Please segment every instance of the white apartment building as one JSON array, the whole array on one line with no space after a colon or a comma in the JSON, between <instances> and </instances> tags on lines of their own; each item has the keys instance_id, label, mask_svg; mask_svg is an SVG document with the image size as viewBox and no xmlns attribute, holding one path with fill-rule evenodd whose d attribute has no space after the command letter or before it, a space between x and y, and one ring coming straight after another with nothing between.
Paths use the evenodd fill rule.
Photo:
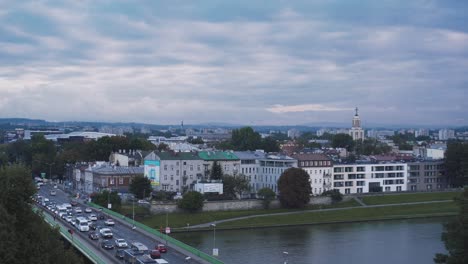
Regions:
<instances>
[{"instance_id":1,"label":"white apartment building","mask_svg":"<svg viewBox=\"0 0 468 264\"><path fill-rule=\"evenodd\" d=\"M332 189L338 189L343 194L348 194L374 192L394 192L407 191L408 171L407 163L382 163L380 164L335 164L333 168Z\"/></svg>"},{"instance_id":2,"label":"white apartment building","mask_svg":"<svg viewBox=\"0 0 468 264\"><path fill-rule=\"evenodd\" d=\"M447 140L455 138L455 132L454 130L446 129L441 129L440 131L439 129L438 136L439 140Z\"/></svg>"},{"instance_id":3,"label":"white apartment building","mask_svg":"<svg viewBox=\"0 0 468 264\"><path fill-rule=\"evenodd\" d=\"M297 167L297 160L286 155L274 154L268 154L261 151L238 151L233 153L241 160L240 173L246 176L250 183L250 194L254 197L258 191L263 188L269 188L278 193L277 181L284 171L292 167Z\"/></svg>"},{"instance_id":4,"label":"white apartment building","mask_svg":"<svg viewBox=\"0 0 468 264\"><path fill-rule=\"evenodd\" d=\"M324 192L331 189L332 185L332 175L333 167L332 160L324 154L310 153L301 153L292 155L293 158L297 159L298 163L298 167L306 171L310 178L310 182L312 190L312 195L320 195Z\"/></svg>"}]
</instances>

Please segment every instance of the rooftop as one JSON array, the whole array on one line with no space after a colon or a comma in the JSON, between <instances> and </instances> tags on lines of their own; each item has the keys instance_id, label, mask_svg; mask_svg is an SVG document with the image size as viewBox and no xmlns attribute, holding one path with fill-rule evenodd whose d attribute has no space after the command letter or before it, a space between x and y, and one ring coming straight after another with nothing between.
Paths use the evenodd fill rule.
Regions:
<instances>
[{"instance_id":1,"label":"rooftop","mask_svg":"<svg viewBox=\"0 0 468 264\"><path fill-rule=\"evenodd\" d=\"M239 160L239 159L233 152L223 151L200 151L198 154L199 157L204 160L230 160L234 161L235 160Z\"/></svg>"}]
</instances>

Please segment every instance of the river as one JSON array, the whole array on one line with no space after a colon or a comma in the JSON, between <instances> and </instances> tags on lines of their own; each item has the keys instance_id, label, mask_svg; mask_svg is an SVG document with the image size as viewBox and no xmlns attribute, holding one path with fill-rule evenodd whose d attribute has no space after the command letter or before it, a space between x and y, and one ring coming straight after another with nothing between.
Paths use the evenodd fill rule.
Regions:
<instances>
[{"instance_id":1,"label":"river","mask_svg":"<svg viewBox=\"0 0 468 264\"><path fill-rule=\"evenodd\" d=\"M440 239L443 228L443 224L449 220L445 218L427 219L398 220L356 223L316 225L308 226L259 229L233 230L224 231L216 230L215 244L219 251L219 258L227 264L250 263L271 263L306 264L347 263L371 264L420 263L433 263L434 253L445 252L443 243ZM214 232L199 232L177 233L174 237L209 254L213 248Z\"/></svg>"}]
</instances>

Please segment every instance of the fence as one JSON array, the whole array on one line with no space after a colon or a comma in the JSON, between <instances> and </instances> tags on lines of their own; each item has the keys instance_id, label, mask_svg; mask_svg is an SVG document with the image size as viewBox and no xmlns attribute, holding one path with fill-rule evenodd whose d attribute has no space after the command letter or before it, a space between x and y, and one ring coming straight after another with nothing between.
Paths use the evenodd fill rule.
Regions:
<instances>
[{"instance_id":1,"label":"fence","mask_svg":"<svg viewBox=\"0 0 468 264\"><path fill-rule=\"evenodd\" d=\"M169 243L187 251L200 258L210 263L215 264L223 264L223 262L206 253L192 247L184 243L162 233L139 222L134 222L136 227L169 242ZM98 205L93 203L88 203L88 205L98 209L102 209L106 213L120 219L125 221L130 224L133 225L132 219L130 219L116 212L109 210Z\"/></svg>"}]
</instances>

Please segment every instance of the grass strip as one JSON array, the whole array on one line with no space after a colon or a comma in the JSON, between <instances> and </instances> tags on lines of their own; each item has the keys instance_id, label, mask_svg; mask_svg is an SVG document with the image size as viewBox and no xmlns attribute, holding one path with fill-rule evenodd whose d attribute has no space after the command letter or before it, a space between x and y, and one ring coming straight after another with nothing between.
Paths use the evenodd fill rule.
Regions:
<instances>
[{"instance_id":1,"label":"grass strip","mask_svg":"<svg viewBox=\"0 0 468 264\"><path fill-rule=\"evenodd\" d=\"M298 225L343 222L364 221L390 219L412 218L455 215L459 207L453 201L448 202L428 204L408 205L400 205L384 207L369 208L363 207L346 210L328 211L307 212L300 214L283 215L264 217L256 217L243 220L221 223L217 226L221 228L240 228L263 227L287 225Z\"/></svg>"},{"instance_id":2,"label":"grass strip","mask_svg":"<svg viewBox=\"0 0 468 264\"><path fill-rule=\"evenodd\" d=\"M392 204L403 203L418 202L422 202L444 200L452 200L456 197L459 197L461 194L461 192L427 192L425 193L398 194L384 194L376 196L366 196L362 197L363 202L367 205L373 205Z\"/></svg>"}]
</instances>

